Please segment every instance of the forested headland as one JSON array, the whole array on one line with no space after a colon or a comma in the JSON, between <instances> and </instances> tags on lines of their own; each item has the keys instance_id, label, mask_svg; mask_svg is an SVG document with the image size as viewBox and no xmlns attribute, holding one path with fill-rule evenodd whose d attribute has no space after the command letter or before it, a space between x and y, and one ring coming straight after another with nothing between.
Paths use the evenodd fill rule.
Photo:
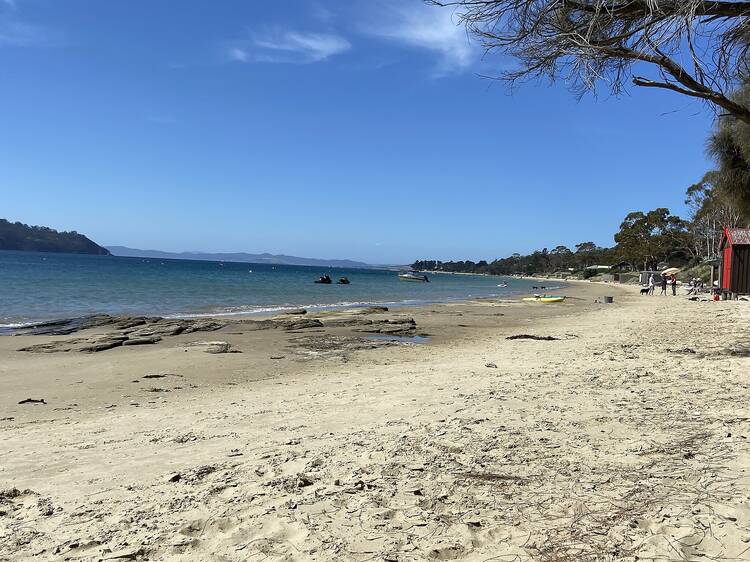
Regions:
<instances>
[{"instance_id":1,"label":"forested headland","mask_svg":"<svg viewBox=\"0 0 750 562\"><path fill-rule=\"evenodd\" d=\"M85 236L74 231L66 232L61 232L45 226L31 226L18 222L12 223L4 219L0 219L0 250L88 254L101 255L110 255L110 252Z\"/></svg>"}]
</instances>

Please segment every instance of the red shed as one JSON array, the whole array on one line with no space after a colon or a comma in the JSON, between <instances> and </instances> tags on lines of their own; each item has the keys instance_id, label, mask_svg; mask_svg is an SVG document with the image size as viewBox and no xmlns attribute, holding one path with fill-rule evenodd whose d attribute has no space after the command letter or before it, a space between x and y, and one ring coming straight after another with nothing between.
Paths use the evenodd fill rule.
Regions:
<instances>
[{"instance_id":1,"label":"red shed","mask_svg":"<svg viewBox=\"0 0 750 562\"><path fill-rule=\"evenodd\" d=\"M750 294L750 229L732 228L725 228L720 247L722 262L721 266L720 285L722 292L736 294Z\"/></svg>"}]
</instances>

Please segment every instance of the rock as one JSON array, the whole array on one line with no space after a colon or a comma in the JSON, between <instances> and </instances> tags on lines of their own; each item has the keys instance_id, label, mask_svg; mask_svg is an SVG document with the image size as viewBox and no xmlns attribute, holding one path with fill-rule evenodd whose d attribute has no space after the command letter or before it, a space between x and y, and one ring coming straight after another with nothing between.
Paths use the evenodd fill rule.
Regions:
<instances>
[{"instance_id":1,"label":"rock","mask_svg":"<svg viewBox=\"0 0 750 562\"><path fill-rule=\"evenodd\" d=\"M81 347L79 351L87 353L93 353L108 350L117 347L122 346L126 338L113 338L99 341L90 345Z\"/></svg>"},{"instance_id":2,"label":"rock","mask_svg":"<svg viewBox=\"0 0 750 562\"><path fill-rule=\"evenodd\" d=\"M147 337L156 335L161 336L172 336L181 334L186 330L187 326L181 321L160 321L146 327L142 330L138 330L132 333L131 336L136 337Z\"/></svg>"},{"instance_id":3,"label":"rock","mask_svg":"<svg viewBox=\"0 0 750 562\"><path fill-rule=\"evenodd\" d=\"M277 328L278 324L272 320L242 320L236 324L240 324L244 327L249 331L257 331Z\"/></svg>"},{"instance_id":4,"label":"rock","mask_svg":"<svg viewBox=\"0 0 750 562\"><path fill-rule=\"evenodd\" d=\"M171 483L178 482L181 478L181 477L180 473L173 473L169 475L168 475L166 480Z\"/></svg>"},{"instance_id":5,"label":"rock","mask_svg":"<svg viewBox=\"0 0 750 562\"><path fill-rule=\"evenodd\" d=\"M205 352L214 354L231 353L241 353L240 351L232 349L232 347L230 343L223 341L199 341L186 344L189 347L202 347Z\"/></svg>"},{"instance_id":6,"label":"rock","mask_svg":"<svg viewBox=\"0 0 750 562\"><path fill-rule=\"evenodd\" d=\"M303 315L307 314L307 310L305 309L295 309L291 310L285 311L281 314L290 315Z\"/></svg>"},{"instance_id":7,"label":"rock","mask_svg":"<svg viewBox=\"0 0 750 562\"><path fill-rule=\"evenodd\" d=\"M26 404L41 404L45 405L47 404L44 398L40 399L27 398L18 402L19 405Z\"/></svg>"},{"instance_id":8,"label":"rock","mask_svg":"<svg viewBox=\"0 0 750 562\"><path fill-rule=\"evenodd\" d=\"M412 335L416 328L416 321L412 318L401 318L397 319L385 320L375 322L370 326L356 330L359 331L369 333L378 333L390 335Z\"/></svg>"},{"instance_id":9,"label":"rock","mask_svg":"<svg viewBox=\"0 0 750 562\"><path fill-rule=\"evenodd\" d=\"M18 349L18 351L24 352L37 353L51 353L71 351L71 347L66 347L61 345L61 342L48 342L50 343L37 344Z\"/></svg>"},{"instance_id":10,"label":"rock","mask_svg":"<svg viewBox=\"0 0 750 562\"><path fill-rule=\"evenodd\" d=\"M112 323L114 319L108 315L93 315L89 316L41 323L21 328L14 332L27 335L68 335L78 331L107 325Z\"/></svg>"},{"instance_id":11,"label":"rock","mask_svg":"<svg viewBox=\"0 0 750 562\"><path fill-rule=\"evenodd\" d=\"M148 320L144 317L123 317L115 322L113 325L117 330L123 330L131 328L145 324Z\"/></svg>"},{"instance_id":12,"label":"rock","mask_svg":"<svg viewBox=\"0 0 750 562\"><path fill-rule=\"evenodd\" d=\"M496 364L494 363L488 363L485 365L487 368L491 368L496 369L498 368Z\"/></svg>"},{"instance_id":13,"label":"rock","mask_svg":"<svg viewBox=\"0 0 750 562\"><path fill-rule=\"evenodd\" d=\"M388 312L389 308L385 306L372 306L361 309L361 314L368 314L381 313Z\"/></svg>"},{"instance_id":14,"label":"rock","mask_svg":"<svg viewBox=\"0 0 750 562\"><path fill-rule=\"evenodd\" d=\"M398 325L385 325L380 327L378 333L390 335L408 335L416 329L416 325L406 325L400 324Z\"/></svg>"},{"instance_id":15,"label":"rock","mask_svg":"<svg viewBox=\"0 0 750 562\"><path fill-rule=\"evenodd\" d=\"M325 319L324 324L325 327L340 327L359 326L372 325L373 321L367 318L357 317L345 317L343 318L339 318Z\"/></svg>"},{"instance_id":16,"label":"rock","mask_svg":"<svg viewBox=\"0 0 750 562\"><path fill-rule=\"evenodd\" d=\"M416 325L416 321L412 318L399 318L395 319L386 320L383 322L390 324L407 324Z\"/></svg>"},{"instance_id":17,"label":"rock","mask_svg":"<svg viewBox=\"0 0 750 562\"><path fill-rule=\"evenodd\" d=\"M296 330L314 328L318 328L323 327L323 323L317 319L298 319L300 320L295 320L284 322L282 324L285 330Z\"/></svg>"},{"instance_id":18,"label":"rock","mask_svg":"<svg viewBox=\"0 0 750 562\"><path fill-rule=\"evenodd\" d=\"M203 331L215 331L225 326L225 324L210 320L198 319L167 319L159 317L127 316L95 315L35 324L10 331L11 335L68 335L79 331L106 326L111 326L116 332L108 335L108 340L117 337L136 339L157 336L166 336ZM24 351L50 352L55 351L66 351L71 350L69 346L63 349L43 348L24 348ZM90 347L95 349L87 349L84 351L99 351L104 350L98 341L94 341ZM78 340L69 340L64 342L56 342L57 345L74 343Z\"/></svg>"},{"instance_id":19,"label":"rock","mask_svg":"<svg viewBox=\"0 0 750 562\"><path fill-rule=\"evenodd\" d=\"M161 336L154 336L140 337L134 338L130 338L122 343L125 346L137 345L154 344L162 340Z\"/></svg>"},{"instance_id":20,"label":"rock","mask_svg":"<svg viewBox=\"0 0 750 562\"><path fill-rule=\"evenodd\" d=\"M188 320L189 324L183 329L184 333L190 333L202 331L215 331L219 329L224 327L226 325L217 322L204 320Z\"/></svg>"}]
</instances>

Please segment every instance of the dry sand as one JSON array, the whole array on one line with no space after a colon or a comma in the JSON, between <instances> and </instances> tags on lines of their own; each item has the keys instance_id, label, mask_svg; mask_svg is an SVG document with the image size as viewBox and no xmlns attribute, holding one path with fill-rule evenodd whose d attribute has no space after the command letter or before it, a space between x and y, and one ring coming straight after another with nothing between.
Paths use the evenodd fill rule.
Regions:
<instances>
[{"instance_id":1,"label":"dry sand","mask_svg":"<svg viewBox=\"0 0 750 562\"><path fill-rule=\"evenodd\" d=\"M580 283L565 292L575 297L560 306L488 301L365 314L322 314L323 327L257 330L254 323L234 322L218 331L165 337L159 344L117 348L97 353L36 353L16 351L26 346L100 335L104 328L72 336L0 337L0 560L429 560L750 560L750 439L748 302L691 302L682 297L640 297L634 289ZM416 331L431 336L427 345L368 340L361 329L393 326L415 318ZM241 353L208 353L194 341L225 341ZM593 303L603 293L616 296L613 306ZM549 340L505 339L520 334L554 337ZM44 399L46 404L17 404L25 398Z\"/></svg>"}]
</instances>

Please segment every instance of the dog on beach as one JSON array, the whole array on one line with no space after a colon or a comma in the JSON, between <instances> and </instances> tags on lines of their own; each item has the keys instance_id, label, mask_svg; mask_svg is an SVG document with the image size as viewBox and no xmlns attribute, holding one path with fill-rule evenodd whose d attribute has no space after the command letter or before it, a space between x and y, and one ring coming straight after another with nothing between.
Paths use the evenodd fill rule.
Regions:
<instances>
[{"instance_id":1,"label":"dog on beach","mask_svg":"<svg viewBox=\"0 0 750 562\"><path fill-rule=\"evenodd\" d=\"M641 296L648 294L650 289L648 288L650 287L645 287L640 289L640 295L643 295Z\"/></svg>"}]
</instances>

